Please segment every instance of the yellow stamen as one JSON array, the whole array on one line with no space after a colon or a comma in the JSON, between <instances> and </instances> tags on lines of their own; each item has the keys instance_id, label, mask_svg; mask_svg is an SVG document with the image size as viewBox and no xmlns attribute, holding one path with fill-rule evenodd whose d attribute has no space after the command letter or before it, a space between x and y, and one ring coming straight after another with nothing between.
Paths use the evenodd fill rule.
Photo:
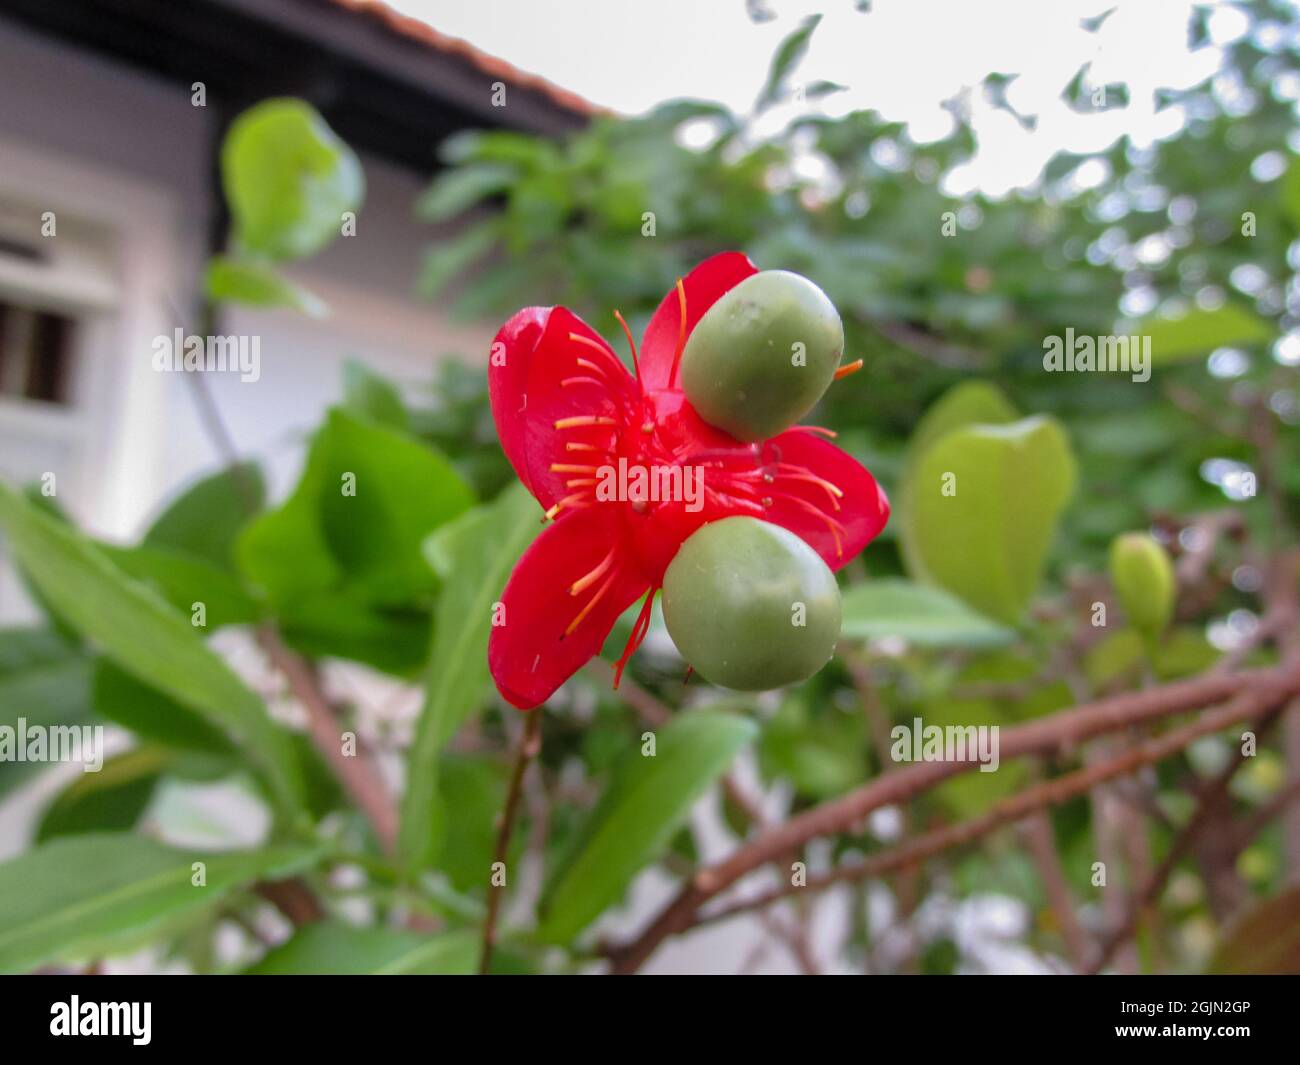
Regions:
<instances>
[{"instance_id":1,"label":"yellow stamen","mask_svg":"<svg viewBox=\"0 0 1300 1065\"><path fill-rule=\"evenodd\" d=\"M822 435L830 439L834 439L838 436L837 432L824 427L795 425L791 431L797 430L817 435Z\"/></svg>"},{"instance_id":2,"label":"yellow stamen","mask_svg":"<svg viewBox=\"0 0 1300 1065\"><path fill-rule=\"evenodd\" d=\"M602 375L606 372L605 368L585 358L579 357L575 360L579 367L585 368Z\"/></svg>"},{"instance_id":3,"label":"yellow stamen","mask_svg":"<svg viewBox=\"0 0 1300 1065\"><path fill-rule=\"evenodd\" d=\"M676 285L679 301L679 336L668 381L669 388L676 378L679 363L685 346L687 309L686 296L683 281L679 278Z\"/></svg>"},{"instance_id":4,"label":"yellow stamen","mask_svg":"<svg viewBox=\"0 0 1300 1065\"><path fill-rule=\"evenodd\" d=\"M602 598L612 585L617 574L611 572L592 597L566 629L564 633L565 637L570 636Z\"/></svg>"},{"instance_id":5,"label":"yellow stamen","mask_svg":"<svg viewBox=\"0 0 1300 1065\"><path fill-rule=\"evenodd\" d=\"M576 492L564 497L545 512L545 518L549 520L554 518L559 511L566 508L575 509L584 509L576 505L588 497L588 493L582 492Z\"/></svg>"},{"instance_id":6,"label":"yellow stamen","mask_svg":"<svg viewBox=\"0 0 1300 1065\"><path fill-rule=\"evenodd\" d=\"M614 353L603 343L586 336L572 332L568 334L570 340L584 345L599 353L625 373L625 369Z\"/></svg>"},{"instance_id":7,"label":"yellow stamen","mask_svg":"<svg viewBox=\"0 0 1300 1065\"><path fill-rule=\"evenodd\" d=\"M550 472L557 473L584 473L593 474L598 472L599 467L592 465L580 465L555 463L550 466Z\"/></svg>"},{"instance_id":8,"label":"yellow stamen","mask_svg":"<svg viewBox=\"0 0 1300 1065\"><path fill-rule=\"evenodd\" d=\"M616 309L614 313L624 332L630 348L634 367L634 373L638 381L640 380L639 369L639 359L637 349L628 325L620 312Z\"/></svg>"},{"instance_id":9,"label":"yellow stamen","mask_svg":"<svg viewBox=\"0 0 1300 1065\"><path fill-rule=\"evenodd\" d=\"M837 369L834 374L834 380L838 381L862 369L864 364L864 359L860 358L853 362L842 366Z\"/></svg>"},{"instance_id":10,"label":"yellow stamen","mask_svg":"<svg viewBox=\"0 0 1300 1065\"><path fill-rule=\"evenodd\" d=\"M554 424L555 429L589 426L613 426L617 424L613 418L600 416L576 416L558 420Z\"/></svg>"},{"instance_id":11,"label":"yellow stamen","mask_svg":"<svg viewBox=\"0 0 1300 1065\"><path fill-rule=\"evenodd\" d=\"M574 596L579 594L605 574L614 561L615 550L611 549L602 561L588 573L570 586L569 595Z\"/></svg>"}]
</instances>

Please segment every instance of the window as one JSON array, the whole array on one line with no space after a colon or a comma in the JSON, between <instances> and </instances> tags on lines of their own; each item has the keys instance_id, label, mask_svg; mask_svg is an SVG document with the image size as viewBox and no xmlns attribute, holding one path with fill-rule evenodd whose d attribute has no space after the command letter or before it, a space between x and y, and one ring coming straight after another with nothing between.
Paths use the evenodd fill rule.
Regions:
<instances>
[{"instance_id":1,"label":"window","mask_svg":"<svg viewBox=\"0 0 1300 1065\"><path fill-rule=\"evenodd\" d=\"M76 341L76 323L74 319L57 313L32 308L0 299L0 395L67 406L72 394L73 357Z\"/></svg>"}]
</instances>

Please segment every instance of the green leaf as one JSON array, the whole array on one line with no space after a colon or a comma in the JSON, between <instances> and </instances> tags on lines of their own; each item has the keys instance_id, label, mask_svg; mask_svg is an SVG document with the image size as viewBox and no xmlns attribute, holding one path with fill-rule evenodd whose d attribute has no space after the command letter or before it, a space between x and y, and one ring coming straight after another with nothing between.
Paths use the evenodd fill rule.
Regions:
<instances>
[{"instance_id":1,"label":"green leaf","mask_svg":"<svg viewBox=\"0 0 1300 1065\"><path fill-rule=\"evenodd\" d=\"M341 234L345 212L356 212L364 196L364 176L358 159L310 105L301 100L284 98L263 101L237 117L227 134L220 153L223 188L232 214L237 242L241 249L277 260L299 259L318 251Z\"/></svg>"},{"instance_id":2,"label":"green leaf","mask_svg":"<svg viewBox=\"0 0 1300 1065\"><path fill-rule=\"evenodd\" d=\"M91 686L91 700L97 714L130 730L140 737L183 750L230 756L235 749L225 735L200 714L128 673L106 658L95 661Z\"/></svg>"},{"instance_id":3,"label":"green leaf","mask_svg":"<svg viewBox=\"0 0 1300 1065\"><path fill-rule=\"evenodd\" d=\"M561 863L544 896L542 921L537 935L545 942L570 943L588 924L621 898L637 872L664 852L702 794L723 773L739 750L758 734L757 726L750 719L714 711L694 711L678 716L658 733L655 756L643 757L640 747L630 751L578 840L572 860Z\"/></svg>"},{"instance_id":4,"label":"green leaf","mask_svg":"<svg viewBox=\"0 0 1300 1065\"><path fill-rule=\"evenodd\" d=\"M239 532L264 505L265 487L261 469L254 463L242 463L203 478L188 487L170 503L145 534L143 544L148 547L167 548L197 556L225 569L233 569L235 542Z\"/></svg>"},{"instance_id":5,"label":"green leaf","mask_svg":"<svg viewBox=\"0 0 1300 1065\"><path fill-rule=\"evenodd\" d=\"M976 424L999 425L1015 421L1020 415L999 389L986 381L974 380L957 384L930 406L913 431L905 453L895 523L899 531L900 542L908 571L918 578L926 578L923 561L914 539L915 520L913 516L917 466L927 450L946 435L957 429Z\"/></svg>"},{"instance_id":6,"label":"green leaf","mask_svg":"<svg viewBox=\"0 0 1300 1065\"><path fill-rule=\"evenodd\" d=\"M197 631L214 631L227 625L255 623L261 617L261 609L232 573L206 560L168 549L143 546L127 549L99 543L100 552L127 575L152 588L194 625L196 605L202 604L204 625L195 627Z\"/></svg>"},{"instance_id":7,"label":"green leaf","mask_svg":"<svg viewBox=\"0 0 1300 1065\"><path fill-rule=\"evenodd\" d=\"M267 778L285 810L300 811L303 781L286 732L273 722L261 700L203 641L190 624L152 591L127 577L82 535L36 508L6 485L0 484L0 522L9 534L15 555L35 584L67 620L125 670L197 712L241 746Z\"/></svg>"},{"instance_id":8,"label":"green leaf","mask_svg":"<svg viewBox=\"0 0 1300 1065\"><path fill-rule=\"evenodd\" d=\"M403 432L409 430L409 417L403 401L401 392L395 384L355 359L348 359L343 368L344 408L350 412L369 419L376 423Z\"/></svg>"},{"instance_id":9,"label":"green leaf","mask_svg":"<svg viewBox=\"0 0 1300 1065\"><path fill-rule=\"evenodd\" d=\"M928 577L990 618L1009 624L1017 623L1038 587L1044 562L1061 512L1073 492L1077 468L1065 431L1053 419L1033 417L1005 426L974 425L951 432L926 451L915 472L911 537Z\"/></svg>"},{"instance_id":10,"label":"green leaf","mask_svg":"<svg viewBox=\"0 0 1300 1065\"><path fill-rule=\"evenodd\" d=\"M842 636L847 639L901 638L916 646L981 648L1001 646L1015 640L1015 633L970 609L964 602L941 589L904 580L887 578L867 581L850 587L843 595Z\"/></svg>"},{"instance_id":11,"label":"green leaf","mask_svg":"<svg viewBox=\"0 0 1300 1065\"><path fill-rule=\"evenodd\" d=\"M455 931L429 935L382 927L352 927L332 920L309 925L300 929L287 942L272 950L247 972L254 975L312 974L317 975L435 975L439 974L470 975L476 972L480 940L473 931Z\"/></svg>"},{"instance_id":12,"label":"green leaf","mask_svg":"<svg viewBox=\"0 0 1300 1065\"><path fill-rule=\"evenodd\" d=\"M1150 338L1152 363L1158 364L1200 357L1222 346L1239 346L1265 343L1273 339L1276 331L1267 321L1248 309L1232 302L1212 310L1193 310L1177 318L1148 318L1133 327L1133 334Z\"/></svg>"},{"instance_id":13,"label":"green leaf","mask_svg":"<svg viewBox=\"0 0 1300 1065\"><path fill-rule=\"evenodd\" d=\"M104 833L55 839L0 865L0 972L17 973L54 960L93 958L135 947L214 906L235 888L258 879L291 877L315 865L320 853L316 848L288 846L216 854L174 849L130 833ZM205 886L194 886L194 862L204 862Z\"/></svg>"},{"instance_id":14,"label":"green leaf","mask_svg":"<svg viewBox=\"0 0 1300 1065\"><path fill-rule=\"evenodd\" d=\"M792 786L798 796L822 800L841 794L862 782L868 770L865 722L861 714L815 713L804 690L796 688L785 698L777 712L765 723L758 746L759 766L765 780Z\"/></svg>"},{"instance_id":15,"label":"green leaf","mask_svg":"<svg viewBox=\"0 0 1300 1065\"><path fill-rule=\"evenodd\" d=\"M0 725L16 727L20 716L31 726L53 727L79 725L91 719L90 664L83 651L68 643L49 629L0 629ZM0 761L0 796L18 786L33 774L47 767L43 763Z\"/></svg>"},{"instance_id":16,"label":"green leaf","mask_svg":"<svg viewBox=\"0 0 1300 1065\"><path fill-rule=\"evenodd\" d=\"M433 593L437 583L421 554L422 540L434 529L463 512L472 504L471 492L444 457L407 436L335 408L313 440L302 477L290 498L279 508L260 517L242 535L237 552L244 572L265 590L272 605L280 610L329 595L351 596L374 605L405 605L419 602ZM299 613L297 620L306 626L310 621Z\"/></svg>"},{"instance_id":17,"label":"green leaf","mask_svg":"<svg viewBox=\"0 0 1300 1065\"><path fill-rule=\"evenodd\" d=\"M807 52L812 34L821 20L821 14L806 17L798 27L782 41L772 59L766 80L755 106L756 113L760 113L779 101L785 94L789 74Z\"/></svg>"},{"instance_id":18,"label":"green leaf","mask_svg":"<svg viewBox=\"0 0 1300 1065\"><path fill-rule=\"evenodd\" d=\"M1259 974L1272 975L1293 974L1300 970L1300 886L1293 886L1283 890L1280 894L1255 905L1230 926L1210 962L1209 972L1216 974Z\"/></svg>"},{"instance_id":19,"label":"green leaf","mask_svg":"<svg viewBox=\"0 0 1300 1065\"><path fill-rule=\"evenodd\" d=\"M426 298L435 296L456 278L463 274L494 247L500 237L500 224L495 218L467 228L453 238L440 242L426 253L417 284L417 292Z\"/></svg>"},{"instance_id":20,"label":"green leaf","mask_svg":"<svg viewBox=\"0 0 1300 1065\"><path fill-rule=\"evenodd\" d=\"M402 810L401 848L416 868L429 860L437 834L438 755L449 738L469 716L482 706L490 681L487 664L487 647L495 605L517 560L540 531L540 509L521 485L515 484L491 504L477 507L426 540L426 557L445 582L439 598L426 684L426 697L408 757L408 782Z\"/></svg>"},{"instance_id":21,"label":"green leaf","mask_svg":"<svg viewBox=\"0 0 1300 1065\"><path fill-rule=\"evenodd\" d=\"M327 591L303 597L281 607L277 612L282 633L290 646L311 657L336 657L364 663L397 676L414 676L426 662L432 628L429 607L386 607L373 605L363 589L348 588L342 591Z\"/></svg>"},{"instance_id":22,"label":"green leaf","mask_svg":"<svg viewBox=\"0 0 1300 1065\"><path fill-rule=\"evenodd\" d=\"M36 836L39 843L56 837L110 831L124 831L133 827L149 803L160 774L174 759L174 755L159 746L143 746L106 760L98 771L82 773L55 798L42 817Z\"/></svg>"},{"instance_id":23,"label":"green leaf","mask_svg":"<svg viewBox=\"0 0 1300 1065\"><path fill-rule=\"evenodd\" d=\"M225 256L216 256L209 261L204 282L204 291L209 299L218 303L232 302L259 308L291 308L317 318L326 317L328 310L326 304L312 293L281 276L268 266Z\"/></svg>"},{"instance_id":24,"label":"green leaf","mask_svg":"<svg viewBox=\"0 0 1300 1065\"><path fill-rule=\"evenodd\" d=\"M434 222L444 221L462 213L487 198L505 190L518 176L517 168L499 164L479 164L446 171L436 177L428 189L416 203L416 215L425 221Z\"/></svg>"},{"instance_id":25,"label":"green leaf","mask_svg":"<svg viewBox=\"0 0 1300 1065\"><path fill-rule=\"evenodd\" d=\"M508 768L499 758L443 754L438 761L438 805L434 829L437 839L432 851L432 866L445 876L455 890L465 893L481 890L488 882L484 871L490 869L494 857L498 819L507 794ZM522 842L520 833L511 842L512 850Z\"/></svg>"},{"instance_id":26,"label":"green leaf","mask_svg":"<svg viewBox=\"0 0 1300 1065\"><path fill-rule=\"evenodd\" d=\"M81 652L55 631L43 628L8 627L0 629L0 680L7 679L11 674L45 666L56 665L81 656Z\"/></svg>"}]
</instances>

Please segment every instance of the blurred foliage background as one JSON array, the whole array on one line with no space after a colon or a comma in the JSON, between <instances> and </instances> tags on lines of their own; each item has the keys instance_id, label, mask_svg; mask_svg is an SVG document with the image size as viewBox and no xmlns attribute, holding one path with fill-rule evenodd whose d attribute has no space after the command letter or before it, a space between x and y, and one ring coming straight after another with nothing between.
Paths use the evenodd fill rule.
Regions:
<instances>
[{"instance_id":1,"label":"blurred foliage background","mask_svg":"<svg viewBox=\"0 0 1300 1065\"><path fill-rule=\"evenodd\" d=\"M1096 156L1056 155L1035 186L1001 198L946 196L945 177L979 148L958 98L951 135L925 144L872 111L801 117L760 137L754 123L797 90L812 101L837 90L801 65L815 18L784 42L748 116L701 101L672 101L639 118L605 117L564 142L502 131L461 135L414 212L427 223L464 223L430 249L418 285L473 320L500 320L522 305L565 303L616 343L615 307L639 333L665 292L700 259L729 248L814 279L837 304L862 372L833 387L813 417L880 478L896 508L886 533L846 570L843 654L805 686L752 699L690 682L659 620L617 694L599 663L577 677L547 706L543 745L508 856L510 911L494 966L511 972L581 968L601 961L597 919L618 909L634 879L661 886L785 817L844 794L892 768L888 737L894 723L1014 725L1111 693L1198 675L1224 662L1275 666L1287 637L1265 627L1279 566L1296 544L1300 349L1300 77L1294 9L1275 0L1252 0L1249 31L1226 49L1216 77L1161 100L1186 116L1178 135L1141 148L1123 138ZM0 648L0 706L54 722L109 721L132 733L131 749L58 796L31 851L0 869L0 968L21 969L158 942L198 971L473 971L519 718L495 698L484 660L489 608L538 523L496 443L479 353L460 353L415 396L355 362L287 500L267 502L256 465L239 457L168 505L138 545L93 544L32 493L0 490L0 516L50 626L8 634ZM1221 842L1182 854L1136 931L1113 944L1105 966L1128 971L1252 967L1263 943L1288 944L1258 967L1300 965L1283 830L1288 767L1278 734L1237 768L1240 728L1204 737L1123 784L1072 797L1042 818L839 893L844 933L811 943L812 897L749 929L804 967L930 972L1089 968L1225 766L1227 796L1209 815ZM210 304L313 307L277 270L331 240L339 213L360 206L364 185L352 154L304 104L265 103L237 122L222 156L233 238L206 280ZM1001 799L1123 746L1125 739L955 777L797 854L816 868L884 851L906 837L981 815ZM178 782L236 781L269 816L260 845L211 857L203 896L187 889L194 855L158 842L158 798ZM1146 529L1174 560L1178 583L1173 623L1152 635L1126 623L1125 596L1106 573L1113 540ZM962 523L929 516L915 495L944 441L955 458L991 444L979 426L1015 424L1018 445L990 451L969 474L998 530L976 543ZM1151 381L1116 373L1044 373L1044 338L1074 334L1151 336ZM385 735L362 703L326 683L337 660L425 691L411 734ZM150 917L111 902L114 889L153 876ZM1080 111L1095 105L1086 67L1061 87ZM1028 591L999 600L985 574L1010 568ZM311 180L284 180L283 144L299 144ZM1005 108L1005 75L993 71L974 92ZM245 931L234 960L213 953L218 929ZM689 816L702 795L717 796L714 823ZM13 788L31 767L4 763L0 789ZM268 937L255 923L273 905L285 924ZM1187 29L1193 46L1208 43L1199 7ZM658 733L656 759L639 757L645 729ZM614 657L632 623L626 618L609 641ZM1092 622L1096 602L1114 612L1105 627ZM362 750L339 753L340 729Z\"/></svg>"}]
</instances>

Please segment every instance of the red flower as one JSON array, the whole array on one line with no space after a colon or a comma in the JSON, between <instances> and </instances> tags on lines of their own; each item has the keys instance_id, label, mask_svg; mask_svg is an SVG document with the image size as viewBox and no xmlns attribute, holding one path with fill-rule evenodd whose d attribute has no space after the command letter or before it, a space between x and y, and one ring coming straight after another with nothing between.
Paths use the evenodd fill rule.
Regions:
<instances>
[{"instance_id":1,"label":"red flower","mask_svg":"<svg viewBox=\"0 0 1300 1065\"><path fill-rule=\"evenodd\" d=\"M749 515L779 524L803 537L834 570L844 565L881 531L889 515L888 501L869 471L817 434L829 431L798 426L762 444L744 444L700 420L677 384L678 365L688 332L720 296L758 270L742 253L723 253L701 263L666 296L649 323L638 355L628 332L638 376L631 375L599 335L564 307L522 309L498 332L489 371L491 406L503 448L518 476L554 520L518 561L503 595L504 623L492 630L488 653L491 671L501 695L521 710L537 706L600 650L617 618L640 597L646 600L618 665L618 677L648 629L653 596L681 543L704 523L734 515ZM621 459L628 470L645 469L667 487L700 470L702 491L658 501L634 491L621 500L608 498Z\"/></svg>"}]
</instances>

